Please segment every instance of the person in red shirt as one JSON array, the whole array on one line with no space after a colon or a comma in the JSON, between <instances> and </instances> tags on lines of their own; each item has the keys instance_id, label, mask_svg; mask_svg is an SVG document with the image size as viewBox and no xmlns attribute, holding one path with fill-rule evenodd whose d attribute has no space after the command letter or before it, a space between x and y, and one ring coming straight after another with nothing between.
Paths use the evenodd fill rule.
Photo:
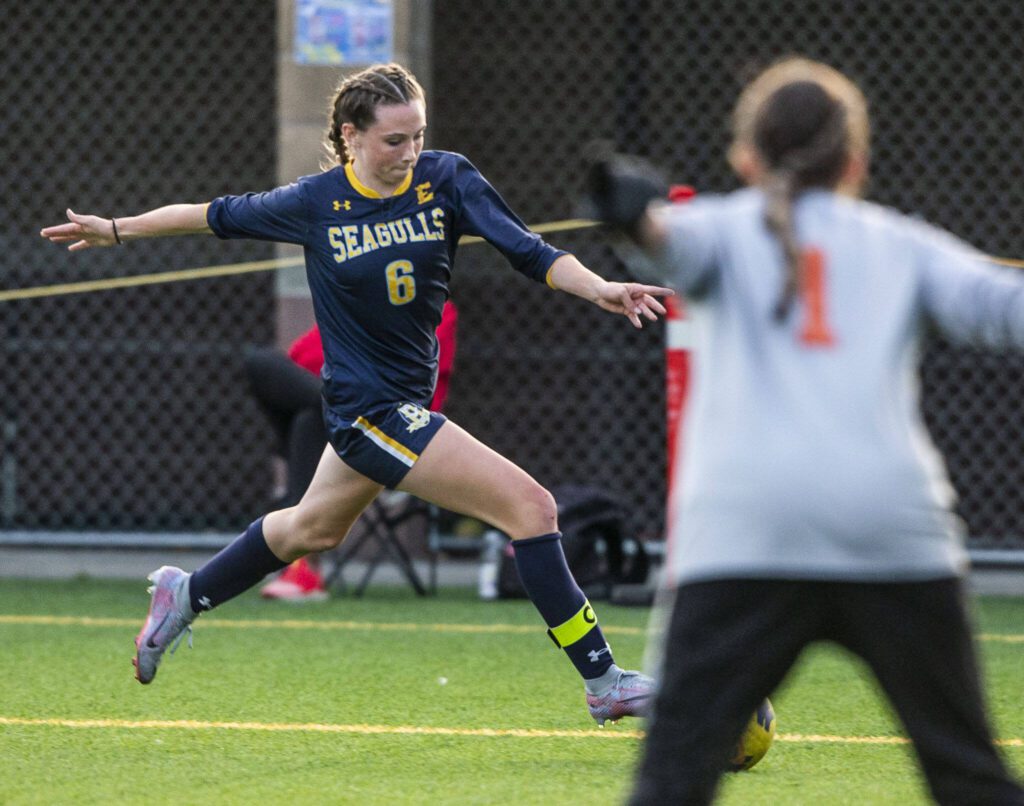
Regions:
<instances>
[{"instance_id":1,"label":"person in red shirt","mask_svg":"<svg viewBox=\"0 0 1024 806\"><path fill-rule=\"evenodd\" d=\"M286 491L274 503L274 508L290 507L298 503L312 479L327 441L321 409L321 387L320 374L324 357L319 328L315 324L292 343L286 356L276 348L254 348L246 355L245 368L253 394L273 425L278 438L276 451L287 463ZM294 601L313 601L325 599L328 595L314 554L295 561L260 590L264 598ZM436 332L438 343L438 377L430 410L441 411L447 397L454 358L458 312L454 303L449 299L444 305L441 321Z\"/></svg>"}]
</instances>

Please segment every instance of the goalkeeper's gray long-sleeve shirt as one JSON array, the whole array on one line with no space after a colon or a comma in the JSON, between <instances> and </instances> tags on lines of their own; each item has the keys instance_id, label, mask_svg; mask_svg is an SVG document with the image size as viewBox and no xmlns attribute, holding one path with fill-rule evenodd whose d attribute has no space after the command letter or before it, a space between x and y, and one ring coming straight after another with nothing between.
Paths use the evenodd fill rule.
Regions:
<instances>
[{"instance_id":1,"label":"goalkeeper's gray long-sleeve shirt","mask_svg":"<svg viewBox=\"0 0 1024 806\"><path fill-rule=\"evenodd\" d=\"M764 195L755 188L726 195L699 199L668 211L669 243L660 266L667 282L685 295L694 342L692 391L676 459L677 476L670 503L667 571L676 582L749 577L873 581L930 579L963 573L967 564L961 524L952 511L955 496L942 461L925 430L919 410L918 361L921 339L931 325L957 344L1024 347L1024 277L990 264L982 255L946 233L882 207L824 191L802 193L795 205L796 234L804 253L802 286L787 319L779 324L771 314L781 292L784 271L781 246L764 224Z\"/></svg>"}]
</instances>

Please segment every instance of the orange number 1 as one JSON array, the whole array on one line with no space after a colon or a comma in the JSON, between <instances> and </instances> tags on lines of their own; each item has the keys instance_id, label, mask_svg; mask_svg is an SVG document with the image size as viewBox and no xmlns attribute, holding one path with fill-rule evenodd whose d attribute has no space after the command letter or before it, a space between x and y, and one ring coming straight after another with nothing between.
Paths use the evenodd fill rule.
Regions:
<instances>
[{"instance_id":1,"label":"orange number 1","mask_svg":"<svg viewBox=\"0 0 1024 806\"><path fill-rule=\"evenodd\" d=\"M835 339L827 320L825 293L825 262L823 253L814 247L803 250L801 257L800 290L804 312L804 320L799 336L800 340L806 345L823 347L834 345Z\"/></svg>"}]
</instances>

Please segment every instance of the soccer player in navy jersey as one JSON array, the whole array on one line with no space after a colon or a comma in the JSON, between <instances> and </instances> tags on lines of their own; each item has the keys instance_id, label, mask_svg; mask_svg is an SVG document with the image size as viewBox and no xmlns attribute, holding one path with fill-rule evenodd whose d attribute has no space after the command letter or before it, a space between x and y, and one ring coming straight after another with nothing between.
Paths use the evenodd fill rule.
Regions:
<instances>
[{"instance_id":1,"label":"soccer player in navy jersey","mask_svg":"<svg viewBox=\"0 0 1024 806\"><path fill-rule=\"evenodd\" d=\"M480 235L500 250L519 273L626 316L635 327L665 311L656 297L672 292L654 286L606 281L529 231L466 157L442 151L422 151L426 124L424 92L408 70L394 64L371 67L342 81L331 108L328 138L337 165L269 192L220 197L208 204L174 204L131 217L110 219L68 212L69 223L43 229L41 235L74 251L148 237L211 232L221 238L252 238L301 244L324 348L324 413L330 441L308 490L298 505L261 517L224 550L192 574L166 565L154 572L150 612L136 640L136 678L150 684L164 651L183 635L197 615L236 596L299 557L340 545L362 511L387 486L495 525L513 539L519 576L558 646L563 648L584 679L589 712L600 723L646 712L654 683L647 677L617 667L591 607L565 564L552 495L521 469L427 406L433 392L437 363L436 330L446 298L455 250L461 235Z\"/></svg>"}]
</instances>

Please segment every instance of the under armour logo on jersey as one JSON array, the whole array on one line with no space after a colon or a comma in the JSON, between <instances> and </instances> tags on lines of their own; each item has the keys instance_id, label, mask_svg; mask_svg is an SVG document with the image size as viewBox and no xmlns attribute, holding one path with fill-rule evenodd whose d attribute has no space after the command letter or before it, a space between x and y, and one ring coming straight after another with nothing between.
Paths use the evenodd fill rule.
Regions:
<instances>
[{"instance_id":1,"label":"under armour logo on jersey","mask_svg":"<svg viewBox=\"0 0 1024 806\"><path fill-rule=\"evenodd\" d=\"M339 202L338 200L334 200L332 204L334 211L338 211L342 209L342 208L348 212L351 208L351 202L347 199L343 202Z\"/></svg>"},{"instance_id":2,"label":"under armour logo on jersey","mask_svg":"<svg viewBox=\"0 0 1024 806\"><path fill-rule=\"evenodd\" d=\"M418 405L411 403L405 403L398 407L398 412L408 425L407 431L411 433L429 424L430 420L430 415L429 411Z\"/></svg>"},{"instance_id":3,"label":"under armour logo on jersey","mask_svg":"<svg viewBox=\"0 0 1024 806\"><path fill-rule=\"evenodd\" d=\"M424 204L434 199L434 193L430 190L431 186L431 182L426 182L419 185L415 186L418 204Z\"/></svg>"},{"instance_id":4,"label":"under armour logo on jersey","mask_svg":"<svg viewBox=\"0 0 1024 806\"><path fill-rule=\"evenodd\" d=\"M606 653L610 654L611 652L610 646L606 644L602 649L598 650L592 650L587 653L589 658L592 663L598 663L602 654Z\"/></svg>"}]
</instances>

